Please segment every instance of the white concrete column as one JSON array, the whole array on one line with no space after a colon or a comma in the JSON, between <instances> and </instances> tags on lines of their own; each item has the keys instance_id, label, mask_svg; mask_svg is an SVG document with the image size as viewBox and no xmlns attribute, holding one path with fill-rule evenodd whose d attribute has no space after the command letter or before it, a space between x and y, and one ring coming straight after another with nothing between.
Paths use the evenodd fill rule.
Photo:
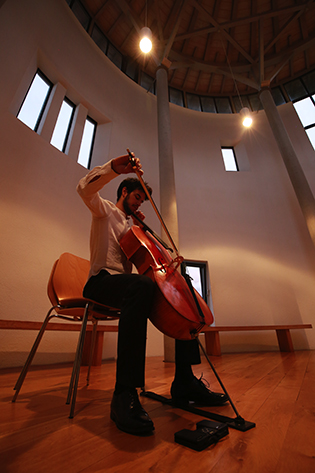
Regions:
<instances>
[{"instance_id":1,"label":"white concrete column","mask_svg":"<svg viewBox=\"0 0 315 473\"><path fill-rule=\"evenodd\" d=\"M167 72L165 68L161 66L156 73L157 97L158 129L159 163L160 189L160 208L163 219L176 246L178 245L178 221L175 182L171 128L170 113L169 105Z\"/></svg>"},{"instance_id":2,"label":"white concrete column","mask_svg":"<svg viewBox=\"0 0 315 473\"><path fill-rule=\"evenodd\" d=\"M161 65L157 70L156 75L157 97L158 131L159 161L160 191L160 213L177 248L178 246L178 222L175 180L171 128L170 111L169 106L168 87L167 70ZM164 357L165 361L171 362L175 360L174 340L164 335ZM165 238L164 231L162 237Z\"/></svg>"},{"instance_id":3,"label":"white concrete column","mask_svg":"<svg viewBox=\"0 0 315 473\"><path fill-rule=\"evenodd\" d=\"M288 134L282 121L269 89L265 89L260 94L260 99L277 143L292 184L305 219L311 238L315 246L315 199L302 169Z\"/></svg>"}]
</instances>

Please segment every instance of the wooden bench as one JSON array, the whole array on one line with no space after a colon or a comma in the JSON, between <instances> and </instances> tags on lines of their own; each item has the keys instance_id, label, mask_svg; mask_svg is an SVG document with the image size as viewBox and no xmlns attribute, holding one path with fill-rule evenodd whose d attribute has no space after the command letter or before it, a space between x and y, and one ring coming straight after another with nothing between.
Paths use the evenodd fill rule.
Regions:
<instances>
[{"instance_id":1,"label":"wooden bench","mask_svg":"<svg viewBox=\"0 0 315 473\"><path fill-rule=\"evenodd\" d=\"M294 352L294 349L291 337L290 330L312 328L312 324L298 324L296 325L264 325L242 326L219 326L205 327L202 331L205 335L206 350L207 354L219 356L221 355L221 349L219 332L253 331L266 331L275 330L276 332L280 351L285 352Z\"/></svg>"},{"instance_id":2,"label":"wooden bench","mask_svg":"<svg viewBox=\"0 0 315 473\"><path fill-rule=\"evenodd\" d=\"M219 326L205 327L202 331L205 335L206 351L208 355L221 356L221 349L219 332L254 331L265 331L275 330L276 332L280 351L285 352L293 352L294 349L291 337L290 330L299 329L305 329L312 328L312 324L299 324L295 325L281 325L227 326ZM97 336L92 366L100 366L102 362L103 336L105 332L118 332L118 325L107 325L98 323ZM41 322L6 320L0 319L0 329L7 330L34 330L39 331L42 325ZM47 325L46 330L63 331L80 331L81 324L61 322L59 323L52 322ZM82 365L88 365L89 356L91 343L92 325L88 323L83 356Z\"/></svg>"},{"instance_id":3,"label":"wooden bench","mask_svg":"<svg viewBox=\"0 0 315 473\"><path fill-rule=\"evenodd\" d=\"M106 325L99 322L97 329L97 335L92 364L94 366L100 366L102 362L103 336L105 332L118 332L118 325ZM34 330L39 331L42 325L42 322L28 321L6 320L0 319L0 329L5 330ZM80 320L78 323L56 322L48 323L46 330L61 331L80 331L81 327ZM84 347L82 362L82 365L88 365L92 336L92 325L88 323Z\"/></svg>"}]
</instances>

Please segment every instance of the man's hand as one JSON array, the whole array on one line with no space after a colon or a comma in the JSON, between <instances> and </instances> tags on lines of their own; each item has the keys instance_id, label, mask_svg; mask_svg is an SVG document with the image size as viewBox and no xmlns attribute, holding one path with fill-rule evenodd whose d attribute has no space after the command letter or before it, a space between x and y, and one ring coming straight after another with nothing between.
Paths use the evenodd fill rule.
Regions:
<instances>
[{"instance_id":1,"label":"man's hand","mask_svg":"<svg viewBox=\"0 0 315 473\"><path fill-rule=\"evenodd\" d=\"M133 212L135 213L131 215L134 225L136 225L140 227L141 228L143 227L139 221L139 220L143 221L145 219L145 215L140 211L136 211L137 212ZM134 216L138 218L137 219L135 218L134 217Z\"/></svg>"},{"instance_id":2,"label":"man's hand","mask_svg":"<svg viewBox=\"0 0 315 473\"><path fill-rule=\"evenodd\" d=\"M112 168L116 173L121 174L127 174L138 171L141 175L143 174L142 167L139 158L134 157L134 153L131 153L133 157L133 162L131 163L129 154L118 157L112 160L111 164Z\"/></svg>"}]
</instances>

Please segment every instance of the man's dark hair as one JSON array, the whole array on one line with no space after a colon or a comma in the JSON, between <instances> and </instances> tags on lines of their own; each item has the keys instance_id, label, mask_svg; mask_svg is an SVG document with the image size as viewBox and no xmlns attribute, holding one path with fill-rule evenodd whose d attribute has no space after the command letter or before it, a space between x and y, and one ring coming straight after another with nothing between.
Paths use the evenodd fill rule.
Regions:
<instances>
[{"instance_id":1,"label":"man's dark hair","mask_svg":"<svg viewBox=\"0 0 315 473\"><path fill-rule=\"evenodd\" d=\"M128 194L135 190L140 190L144 192L143 188L138 178L125 178L120 184L117 190L117 203L120 198L121 197L123 188L126 187L127 189ZM152 193L152 189L145 181L144 183L151 197ZM149 200L146 194L145 196L145 200Z\"/></svg>"}]
</instances>

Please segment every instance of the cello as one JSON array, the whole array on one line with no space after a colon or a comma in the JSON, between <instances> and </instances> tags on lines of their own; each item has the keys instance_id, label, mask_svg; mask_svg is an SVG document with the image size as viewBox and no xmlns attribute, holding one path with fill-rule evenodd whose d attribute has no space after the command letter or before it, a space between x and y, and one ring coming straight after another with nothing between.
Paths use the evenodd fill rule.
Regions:
<instances>
[{"instance_id":1,"label":"cello","mask_svg":"<svg viewBox=\"0 0 315 473\"><path fill-rule=\"evenodd\" d=\"M146 195L151 203L168 237L177 257L172 258L168 250L171 249L145 224L140 220L142 228L136 225L132 226L119 242L122 250L126 256L136 267L139 273L146 275L155 282L157 287L153 309L149 317L154 326L164 334L175 339L188 340L195 338L205 325L211 325L214 319L210 309L202 297L192 286L190 278L186 273L183 258L179 253L151 196L147 189L140 173L134 164L134 169ZM132 165L134 157L132 153L127 149Z\"/></svg>"},{"instance_id":2,"label":"cello","mask_svg":"<svg viewBox=\"0 0 315 473\"><path fill-rule=\"evenodd\" d=\"M235 419L186 406L185 409L200 415L226 423L237 430L246 431L254 427L256 423L245 421L239 414L229 395L198 337L199 333L205 325L211 325L214 320L212 313L203 299L193 287L190 278L186 273L183 258L179 253L151 196L147 189L139 171L134 163L133 167L148 199L151 203L176 253L176 257L172 258L167 250L173 251L145 224L133 214L134 218L140 221L142 228L136 225L132 226L120 240L120 245L127 258L135 265L139 273L147 275L155 282L157 287L153 309L149 317L151 321L162 333L178 340L190 340L196 338L199 346L206 358L223 390L227 396L236 415ZM170 401L162 396L143 390L142 395L168 404ZM132 165L135 156L127 149ZM180 265L183 275L177 271Z\"/></svg>"}]
</instances>

